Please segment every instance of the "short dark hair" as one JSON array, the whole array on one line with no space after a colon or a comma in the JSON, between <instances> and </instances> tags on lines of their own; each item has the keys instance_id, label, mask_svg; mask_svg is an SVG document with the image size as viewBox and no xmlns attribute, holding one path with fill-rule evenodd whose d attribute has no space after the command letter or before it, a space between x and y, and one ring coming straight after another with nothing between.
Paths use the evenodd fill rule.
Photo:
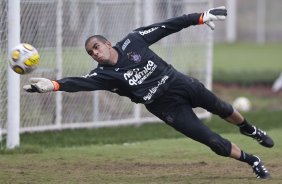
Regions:
<instances>
[{"instance_id":1,"label":"short dark hair","mask_svg":"<svg viewBox=\"0 0 282 184\"><path fill-rule=\"evenodd\" d=\"M103 37L105 36L99 35L92 35L94 36L90 36L90 37L86 39L85 44L85 48L86 46L90 41L91 39L95 38L100 41L104 43L108 42L107 38Z\"/></svg>"}]
</instances>

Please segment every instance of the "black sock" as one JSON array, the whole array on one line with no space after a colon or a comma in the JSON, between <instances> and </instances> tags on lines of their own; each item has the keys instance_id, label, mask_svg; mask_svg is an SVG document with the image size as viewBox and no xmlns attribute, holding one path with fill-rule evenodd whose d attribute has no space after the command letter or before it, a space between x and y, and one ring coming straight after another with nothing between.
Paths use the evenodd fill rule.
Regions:
<instances>
[{"instance_id":1,"label":"black sock","mask_svg":"<svg viewBox=\"0 0 282 184\"><path fill-rule=\"evenodd\" d=\"M258 161L258 158L257 157L246 153L242 151L241 150L241 155L239 159L237 159L243 162L247 163L252 166L253 166L254 162Z\"/></svg>"},{"instance_id":2,"label":"black sock","mask_svg":"<svg viewBox=\"0 0 282 184\"><path fill-rule=\"evenodd\" d=\"M247 133L251 134L255 131L254 127L250 124L248 122L245 118L244 121L240 124L237 125L240 129L241 130Z\"/></svg>"}]
</instances>

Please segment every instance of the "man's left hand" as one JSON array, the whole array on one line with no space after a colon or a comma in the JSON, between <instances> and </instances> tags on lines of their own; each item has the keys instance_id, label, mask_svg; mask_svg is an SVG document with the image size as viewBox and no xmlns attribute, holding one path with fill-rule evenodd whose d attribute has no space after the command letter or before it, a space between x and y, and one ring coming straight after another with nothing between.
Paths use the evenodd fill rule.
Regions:
<instances>
[{"instance_id":1,"label":"man's left hand","mask_svg":"<svg viewBox=\"0 0 282 184\"><path fill-rule=\"evenodd\" d=\"M201 24L205 23L207 25L213 30L215 29L215 25L213 21L221 20L219 21L225 20L227 15L227 11L225 7L223 6L219 6L221 7L214 8L207 11L201 14L199 21L199 24Z\"/></svg>"}]
</instances>

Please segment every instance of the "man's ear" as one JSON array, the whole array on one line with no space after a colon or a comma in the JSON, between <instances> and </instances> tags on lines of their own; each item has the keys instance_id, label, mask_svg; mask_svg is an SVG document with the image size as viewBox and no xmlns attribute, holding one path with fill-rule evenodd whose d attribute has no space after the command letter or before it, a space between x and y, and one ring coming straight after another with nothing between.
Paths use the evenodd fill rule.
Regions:
<instances>
[{"instance_id":1,"label":"man's ear","mask_svg":"<svg viewBox=\"0 0 282 184\"><path fill-rule=\"evenodd\" d=\"M112 43L110 41L106 41L105 43L110 49L112 47Z\"/></svg>"}]
</instances>

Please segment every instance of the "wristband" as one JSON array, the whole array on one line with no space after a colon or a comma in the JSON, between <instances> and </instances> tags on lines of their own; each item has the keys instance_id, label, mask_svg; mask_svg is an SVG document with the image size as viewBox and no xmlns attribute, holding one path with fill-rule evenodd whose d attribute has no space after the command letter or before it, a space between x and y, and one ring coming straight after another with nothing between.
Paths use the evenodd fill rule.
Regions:
<instances>
[{"instance_id":1,"label":"wristband","mask_svg":"<svg viewBox=\"0 0 282 184\"><path fill-rule=\"evenodd\" d=\"M60 87L60 84L56 81L52 80L54 81L50 81L53 83L54 87L53 91L58 91Z\"/></svg>"},{"instance_id":2,"label":"wristband","mask_svg":"<svg viewBox=\"0 0 282 184\"><path fill-rule=\"evenodd\" d=\"M199 23L200 24L204 24L203 20L203 16L204 14L203 12L200 16L198 24Z\"/></svg>"}]
</instances>

